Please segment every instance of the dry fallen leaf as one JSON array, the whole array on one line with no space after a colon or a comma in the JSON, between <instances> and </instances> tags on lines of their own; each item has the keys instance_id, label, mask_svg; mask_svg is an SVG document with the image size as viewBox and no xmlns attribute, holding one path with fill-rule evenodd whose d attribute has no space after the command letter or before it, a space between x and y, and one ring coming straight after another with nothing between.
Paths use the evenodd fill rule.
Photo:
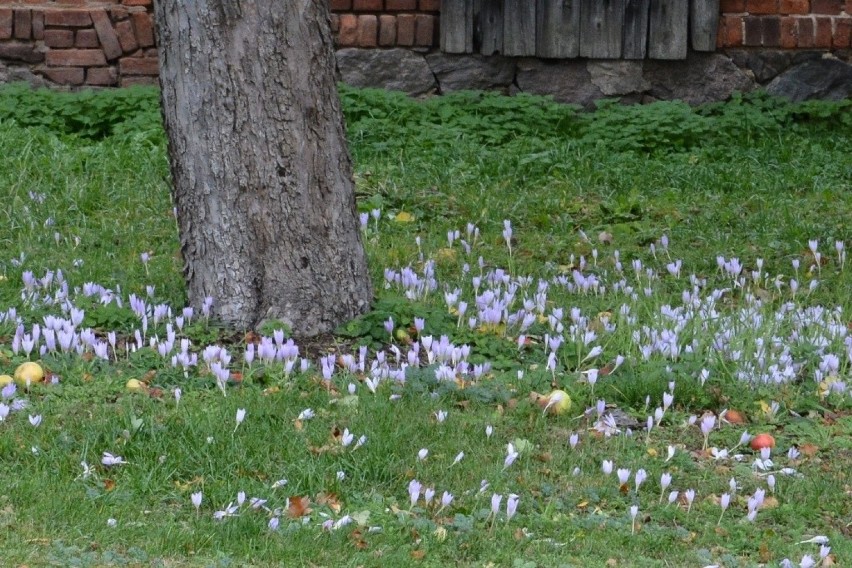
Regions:
<instances>
[{"instance_id":1,"label":"dry fallen leaf","mask_svg":"<svg viewBox=\"0 0 852 568\"><path fill-rule=\"evenodd\" d=\"M318 505L328 506L336 515L342 510L342 504L336 494L321 492L316 495L315 502Z\"/></svg>"},{"instance_id":2,"label":"dry fallen leaf","mask_svg":"<svg viewBox=\"0 0 852 568\"><path fill-rule=\"evenodd\" d=\"M308 514L311 512L310 506L310 499L306 496L295 496L288 499L287 514L290 518L299 518Z\"/></svg>"},{"instance_id":3,"label":"dry fallen leaf","mask_svg":"<svg viewBox=\"0 0 852 568\"><path fill-rule=\"evenodd\" d=\"M819 452L819 447L813 444L809 443L805 443L798 447L801 454L805 455L807 457L812 457Z\"/></svg>"},{"instance_id":4,"label":"dry fallen leaf","mask_svg":"<svg viewBox=\"0 0 852 568\"><path fill-rule=\"evenodd\" d=\"M419 549L411 551L410 555L412 559L417 560L422 560L425 556L426 552L422 549Z\"/></svg>"}]
</instances>

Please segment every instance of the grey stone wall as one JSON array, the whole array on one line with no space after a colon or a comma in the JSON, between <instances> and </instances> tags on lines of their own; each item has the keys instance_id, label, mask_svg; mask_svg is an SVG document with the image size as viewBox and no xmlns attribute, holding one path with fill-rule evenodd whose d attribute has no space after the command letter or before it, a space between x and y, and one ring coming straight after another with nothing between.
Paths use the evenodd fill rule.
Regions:
<instances>
[{"instance_id":1,"label":"grey stone wall","mask_svg":"<svg viewBox=\"0 0 852 568\"><path fill-rule=\"evenodd\" d=\"M797 100L816 98L842 99L852 97L852 54L774 50L733 50L722 53L690 53L686 60L672 61L648 60L593 60L579 59L551 61L539 59L472 55L449 55L438 52L424 53L398 48L380 50L372 49L346 48L336 52L342 81L353 86L394 89L416 96L446 93L461 90L492 90L510 94L521 92L551 96L557 101L591 108L598 99L615 98L627 103L678 99L694 104L726 100L736 91L745 92L765 85L771 92Z\"/></svg>"}]
</instances>

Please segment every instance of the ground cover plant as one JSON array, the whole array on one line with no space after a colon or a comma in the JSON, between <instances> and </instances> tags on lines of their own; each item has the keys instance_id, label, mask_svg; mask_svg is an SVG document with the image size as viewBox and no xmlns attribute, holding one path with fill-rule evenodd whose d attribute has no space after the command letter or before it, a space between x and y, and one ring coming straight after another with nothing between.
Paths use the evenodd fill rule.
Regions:
<instances>
[{"instance_id":1,"label":"ground cover plant","mask_svg":"<svg viewBox=\"0 0 852 568\"><path fill-rule=\"evenodd\" d=\"M852 244L852 122L849 102L789 104L757 94L695 109L674 102L631 107L607 104L587 115L542 99L465 93L420 102L380 91L342 90L365 236L378 296L373 311L324 338L294 342L282 325L240 333L219 328L203 309L185 309L165 150L154 91L28 97L14 89L0 92L0 183L7 198L0 219L0 372L12 375L0 394L0 551L5 565L640 566L840 566L852 563L852 405L848 390L852 353L852 277L846 249Z\"/></svg>"}]
</instances>

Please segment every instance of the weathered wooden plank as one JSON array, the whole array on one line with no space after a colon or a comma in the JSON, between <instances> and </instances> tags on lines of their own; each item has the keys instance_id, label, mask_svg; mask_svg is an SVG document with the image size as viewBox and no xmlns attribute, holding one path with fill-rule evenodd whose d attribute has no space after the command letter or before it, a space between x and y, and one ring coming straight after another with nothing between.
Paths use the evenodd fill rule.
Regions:
<instances>
[{"instance_id":1,"label":"weathered wooden plank","mask_svg":"<svg viewBox=\"0 0 852 568\"><path fill-rule=\"evenodd\" d=\"M574 58L579 55L580 35L580 0L538 0L536 14L536 56L547 58Z\"/></svg>"},{"instance_id":2,"label":"weathered wooden plank","mask_svg":"<svg viewBox=\"0 0 852 568\"><path fill-rule=\"evenodd\" d=\"M688 27L689 3L684 0L652 0L650 8L649 27L648 56L653 59L675 60L686 58L688 49L687 39Z\"/></svg>"},{"instance_id":3,"label":"weathered wooden plank","mask_svg":"<svg viewBox=\"0 0 852 568\"><path fill-rule=\"evenodd\" d=\"M720 4L719 0L691 0L690 5L690 28L692 48L697 51L714 51L716 47L720 8Z\"/></svg>"},{"instance_id":4,"label":"weathered wooden plank","mask_svg":"<svg viewBox=\"0 0 852 568\"><path fill-rule=\"evenodd\" d=\"M625 7L622 57L625 59L644 59L647 53L648 27L650 0L626 0Z\"/></svg>"},{"instance_id":5,"label":"weathered wooden plank","mask_svg":"<svg viewBox=\"0 0 852 568\"><path fill-rule=\"evenodd\" d=\"M504 0L504 27L503 34L504 54L510 56L530 56L535 55L536 11L536 2L528 0Z\"/></svg>"},{"instance_id":6,"label":"weathered wooden plank","mask_svg":"<svg viewBox=\"0 0 852 568\"><path fill-rule=\"evenodd\" d=\"M503 54L504 0L477 0L474 10L475 25L474 30L474 51L478 51L484 55Z\"/></svg>"},{"instance_id":7,"label":"weathered wooden plank","mask_svg":"<svg viewBox=\"0 0 852 568\"><path fill-rule=\"evenodd\" d=\"M447 53L473 53L473 10L474 0L442 0L440 23L440 32L441 50Z\"/></svg>"},{"instance_id":8,"label":"weathered wooden plank","mask_svg":"<svg viewBox=\"0 0 852 568\"><path fill-rule=\"evenodd\" d=\"M580 0L580 44L579 53L580 57L597 58L620 58L622 49L622 30L624 14L624 0Z\"/></svg>"}]
</instances>

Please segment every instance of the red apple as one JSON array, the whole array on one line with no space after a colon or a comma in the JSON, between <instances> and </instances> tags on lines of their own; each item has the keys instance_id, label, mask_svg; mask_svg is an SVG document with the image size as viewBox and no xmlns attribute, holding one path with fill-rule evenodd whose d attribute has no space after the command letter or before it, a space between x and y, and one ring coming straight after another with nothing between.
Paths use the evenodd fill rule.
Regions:
<instances>
[{"instance_id":1,"label":"red apple","mask_svg":"<svg viewBox=\"0 0 852 568\"><path fill-rule=\"evenodd\" d=\"M774 437L766 433L762 433L757 435L751 440L750 445L751 449L755 451L760 451L761 449L766 447L771 448L775 448L775 442Z\"/></svg>"}]
</instances>

